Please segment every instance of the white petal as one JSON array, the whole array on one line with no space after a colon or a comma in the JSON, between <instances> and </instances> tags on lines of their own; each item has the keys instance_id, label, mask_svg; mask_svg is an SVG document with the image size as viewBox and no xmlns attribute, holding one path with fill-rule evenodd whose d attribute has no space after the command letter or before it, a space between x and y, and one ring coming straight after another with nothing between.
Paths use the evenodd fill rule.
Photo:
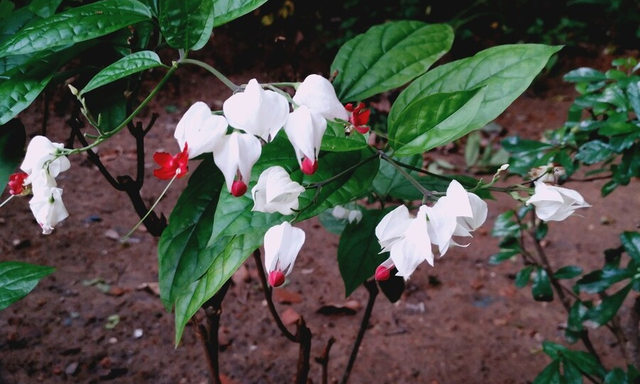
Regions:
<instances>
[{"instance_id":1,"label":"white petal","mask_svg":"<svg viewBox=\"0 0 640 384\"><path fill-rule=\"evenodd\" d=\"M299 105L304 105L321 114L326 119L333 120L337 118L344 120L348 120L348 113L337 97L332 84L325 78L319 75L311 74L299 85L293 98L294 102Z\"/></svg>"},{"instance_id":2,"label":"white petal","mask_svg":"<svg viewBox=\"0 0 640 384\"><path fill-rule=\"evenodd\" d=\"M50 234L55 226L56 225L63 220L68 217L68 213L62 201L62 189L53 187L40 189L29 202L33 214L43 231L43 234Z\"/></svg>"},{"instance_id":3,"label":"white petal","mask_svg":"<svg viewBox=\"0 0 640 384\"><path fill-rule=\"evenodd\" d=\"M65 147L60 143L53 143L47 138L43 136L35 136L29 143L25 157L20 168L26 173L30 175L34 172L44 168L48 164L48 170L52 177L57 177L59 173L66 171L70 168L70 161L64 156L56 157L57 150Z\"/></svg>"},{"instance_id":4,"label":"white petal","mask_svg":"<svg viewBox=\"0 0 640 384\"><path fill-rule=\"evenodd\" d=\"M178 124L174 136L178 142L181 151L186 143L188 144L188 151L190 160L204 153L212 152L215 145L226 133L228 125L226 120L223 116L213 115L207 105L202 102L196 102L187 111Z\"/></svg>"},{"instance_id":5,"label":"white petal","mask_svg":"<svg viewBox=\"0 0 640 384\"><path fill-rule=\"evenodd\" d=\"M252 190L252 195L254 198L254 206L251 210L269 213L279 212L284 215L288 215L292 214L294 210L298 209L298 196L306 190L298 183L291 180L285 169L279 166L273 166L262 172L256 185Z\"/></svg>"},{"instance_id":6,"label":"white petal","mask_svg":"<svg viewBox=\"0 0 640 384\"><path fill-rule=\"evenodd\" d=\"M301 106L292 112L287 120L284 128L288 138L293 146L299 162L301 158L305 157L315 160L320 149L322 139L327 127L327 122L319 113L312 110L305 106Z\"/></svg>"},{"instance_id":7,"label":"white petal","mask_svg":"<svg viewBox=\"0 0 640 384\"><path fill-rule=\"evenodd\" d=\"M425 210L429 219L428 226L428 233L432 243L438 246L440 255L442 256L447 252L457 225L456 217L433 207L422 206L419 210Z\"/></svg>"},{"instance_id":8,"label":"white petal","mask_svg":"<svg viewBox=\"0 0 640 384\"><path fill-rule=\"evenodd\" d=\"M305 240L305 234L303 230L298 228L293 227L287 222L283 222L282 224L271 227L265 234L264 240L265 258L265 266L268 272L274 271L279 267L287 276L291 271L298 254Z\"/></svg>"},{"instance_id":9,"label":"white petal","mask_svg":"<svg viewBox=\"0 0 640 384\"><path fill-rule=\"evenodd\" d=\"M383 252L387 252L390 246L404 235L404 233L411 222L411 218L407 206L401 205L396 208L384 216L380 223L376 226L375 233Z\"/></svg>"},{"instance_id":10,"label":"white petal","mask_svg":"<svg viewBox=\"0 0 640 384\"><path fill-rule=\"evenodd\" d=\"M223 136L216 144L213 151L215 163L224 175L228 190L231 191L231 187L238 171L240 172L243 181L248 184L250 177L251 169L260 157L261 151L261 145L259 140L252 135L233 132L232 134Z\"/></svg>"}]
</instances>

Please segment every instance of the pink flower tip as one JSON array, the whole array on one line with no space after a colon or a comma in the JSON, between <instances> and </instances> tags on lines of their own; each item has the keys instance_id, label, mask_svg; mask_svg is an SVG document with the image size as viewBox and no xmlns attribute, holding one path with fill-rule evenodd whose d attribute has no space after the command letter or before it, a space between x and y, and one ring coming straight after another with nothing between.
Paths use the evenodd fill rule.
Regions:
<instances>
[{"instance_id":1,"label":"pink flower tip","mask_svg":"<svg viewBox=\"0 0 640 384\"><path fill-rule=\"evenodd\" d=\"M301 168L302 172L308 175L312 175L313 174L317 171L318 167L318 161L314 161L306 157L305 157L303 161L302 160Z\"/></svg>"},{"instance_id":2,"label":"pink flower tip","mask_svg":"<svg viewBox=\"0 0 640 384\"><path fill-rule=\"evenodd\" d=\"M382 265L381 265L376 268L376 270L374 276L376 281L384 281L388 280L391 276L391 268L388 268Z\"/></svg>"},{"instance_id":3,"label":"pink flower tip","mask_svg":"<svg viewBox=\"0 0 640 384\"><path fill-rule=\"evenodd\" d=\"M268 283L273 287L277 287L281 286L284 282L285 280L285 276L283 272L279 270L274 270L269 273L268 279Z\"/></svg>"},{"instance_id":4,"label":"pink flower tip","mask_svg":"<svg viewBox=\"0 0 640 384\"><path fill-rule=\"evenodd\" d=\"M231 194L235 197L239 197L244 195L247 191L247 184L240 180L235 180L232 185L231 190Z\"/></svg>"},{"instance_id":5,"label":"pink flower tip","mask_svg":"<svg viewBox=\"0 0 640 384\"><path fill-rule=\"evenodd\" d=\"M10 176L8 184L10 189L10 195L21 195L24 191L24 181L29 175L25 173L15 173Z\"/></svg>"}]
</instances>

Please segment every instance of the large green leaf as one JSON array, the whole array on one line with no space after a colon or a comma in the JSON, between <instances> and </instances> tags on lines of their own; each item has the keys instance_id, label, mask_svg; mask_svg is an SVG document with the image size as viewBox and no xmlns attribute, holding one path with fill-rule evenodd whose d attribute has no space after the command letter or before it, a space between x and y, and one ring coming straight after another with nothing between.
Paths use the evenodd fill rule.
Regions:
<instances>
[{"instance_id":1,"label":"large green leaf","mask_svg":"<svg viewBox=\"0 0 640 384\"><path fill-rule=\"evenodd\" d=\"M0 262L0 311L6 308L10 305L26 296L38 284L39 280L55 271L55 268L30 264L21 262L13 262Z\"/></svg>"},{"instance_id":2,"label":"large green leaf","mask_svg":"<svg viewBox=\"0 0 640 384\"><path fill-rule=\"evenodd\" d=\"M364 212L362 220L358 223L352 223L346 226L340 238L338 249L338 263L341 275L345 285L345 296L349 296L354 290L368 279L373 276L377 267L388 258L388 253L380 254L381 248L376 238L375 229L382 217L396 207L391 207L384 210L368 210Z\"/></svg>"},{"instance_id":3,"label":"large green leaf","mask_svg":"<svg viewBox=\"0 0 640 384\"><path fill-rule=\"evenodd\" d=\"M217 254L206 274L185 289L175 302L175 321L176 331L175 340L176 346L178 345L186 325L189 320L201 307L206 301L210 299L235 272L251 253L259 247L263 243L263 238L261 234L252 233L218 240L226 245L223 252Z\"/></svg>"},{"instance_id":4,"label":"large green leaf","mask_svg":"<svg viewBox=\"0 0 640 384\"><path fill-rule=\"evenodd\" d=\"M609 296L606 296L599 305L589 310L587 318L591 320L600 326L604 325L614 317L630 291L632 287L631 283L626 286L614 294Z\"/></svg>"},{"instance_id":5,"label":"large green leaf","mask_svg":"<svg viewBox=\"0 0 640 384\"><path fill-rule=\"evenodd\" d=\"M140 51L126 56L105 68L93 77L80 93L82 94L133 74L149 69L161 66L165 66L161 62L159 57L155 52L149 51Z\"/></svg>"},{"instance_id":6,"label":"large green leaf","mask_svg":"<svg viewBox=\"0 0 640 384\"><path fill-rule=\"evenodd\" d=\"M368 150L345 152L335 152L321 153L317 172L312 176L305 175L301 172L290 144L286 139L279 137L264 147L260 160L255 165L252 171L252 179L249 185L249 190L255 185L261 172L274 165L279 165L289 172L291 179L305 185L326 180L369 158L371 154ZM354 170L346 173L340 177L325 185L319 191L315 188L308 189L299 196L299 208L300 212L296 219L300 221L313 217L332 207L349 202L355 197L364 194L371 184L376 174L379 160L375 158ZM264 233L268 228L281 222L285 219L293 219L293 215L285 217L277 213L270 214L252 211L253 203L249 193L241 197L234 197L227 193L222 193L219 200L209 245L213 245L217 238L255 232Z\"/></svg>"},{"instance_id":7,"label":"large green leaf","mask_svg":"<svg viewBox=\"0 0 640 384\"><path fill-rule=\"evenodd\" d=\"M348 41L340 48L331 66L331 71L338 71L334 84L339 99L344 102L363 100L374 95L402 86L427 71L430 66L450 49L454 36L451 26L443 24L434 24L430 25L417 21L402 20L376 26Z\"/></svg>"},{"instance_id":8,"label":"large green leaf","mask_svg":"<svg viewBox=\"0 0 640 384\"><path fill-rule=\"evenodd\" d=\"M161 0L159 4L159 21L161 31L169 46L177 49L192 50L197 50L202 48L207 42L211 35L214 23L214 19L213 0Z\"/></svg>"},{"instance_id":9,"label":"large green leaf","mask_svg":"<svg viewBox=\"0 0 640 384\"><path fill-rule=\"evenodd\" d=\"M558 51L562 47L531 44L497 46L480 52L472 57L448 63L431 70L414 81L401 93L394 103L393 108L389 116L389 127L397 127L397 121L407 108L419 100L440 93L451 93L484 88L483 98L476 114L466 127L459 127L461 136L471 131L482 127L494 119L508 107L519 95L525 91L539 72L543 69L551 55ZM432 130L427 136L438 135L438 130Z\"/></svg>"},{"instance_id":10,"label":"large green leaf","mask_svg":"<svg viewBox=\"0 0 640 384\"><path fill-rule=\"evenodd\" d=\"M13 119L4 126L0 127L0 187L1 185L3 190L8 181L11 174L13 174L24 156L24 148L26 139L25 126L17 119ZM0 189L0 194L3 192Z\"/></svg>"},{"instance_id":11,"label":"large green leaf","mask_svg":"<svg viewBox=\"0 0 640 384\"><path fill-rule=\"evenodd\" d=\"M169 310L182 291L204 274L221 251L218 247L206 247L210 237L213 220L224 179L210 157L203 161L190 178L189 183L178 200L170 216L169 225L163 232L158 245L159 267L159 279L161 298L165 305Z\"/></svg>"},{"instance_id":12,"label":"large green leaf","mask_svg":"<svg viewBox=\"0 0 640 384\"><path fill-rule=\"evenodd\" d=\"M267 2L267 0L213 0L214 28L220 26L251 12Z\"/></svg>"},{"instance_id":13,"label":"large green leaf","mask_svg":"<svg viewBox=\"0 0 640 384\"><path fill-rule=\"evenodd\" d=\"M149 8L136 0L104 0L78 7L32 23L23 28L17 33L3 42L0 46L0 57L11 55L17 55L40 51L93 39L116 31L138 22L151 19L151 13Z\"/></svg>"},{"instance_id":14,"label":"large green leaf","mask_svg":"<svg viewBox=\"0 0 640 384\"><path fill-rule=\"evenodd\" d=\"M405 107L389 125L389 137L390 145L396 150L398 155L409 155L421 153L450 142L469 132L474 126L470 124L480 111L480 107L485 95L485 87L468 90L449 93L437 93L419 99ZM391 113L396 105L395 103Z\"/></svg>"}]
</instances>

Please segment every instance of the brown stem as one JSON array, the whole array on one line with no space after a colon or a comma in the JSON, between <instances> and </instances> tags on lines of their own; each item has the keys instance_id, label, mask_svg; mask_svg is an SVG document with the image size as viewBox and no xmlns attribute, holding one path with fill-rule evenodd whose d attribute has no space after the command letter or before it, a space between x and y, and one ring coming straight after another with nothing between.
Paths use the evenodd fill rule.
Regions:
<instances>
[{"instance_id":1,"label":"brown stem","mask_svg":"<svg viewBox=\"0 0 640 384\"><path fill-rule=\"evenodd\" d=\"M635 300L632 310L627 323L626 331L628 338L627 348L630 360L636 369L640 370L640 296L637 296Z\"/></svg>"},{"instance_id":2,"label":"brown stem","mask_svg":"<svg viewBox=\"0 0 640 384\"><path fill-rule=\"evenodd\" d=\"M620 347L621 352L626 362L627 367L633 363L628 356L626 346L627 342L627 338L622 329L619 316L615 315L610 321L609 323L605 324L607 328L611 331L616 338ZM609 295L605 292L601 292L599 295L601 299L605 299Z\"/></svg>"},{"instance_id":3,"label":"brown stem","mask_svg":"<svg viewBox=\"0 0 640 384\"><path fill-rule=\"evenodd\" d=\"M320 364L322 368L322 384L328 384L328 370L329 356L330 350L332 346L335 342L335 338L330 337L320 356L316 357L315 360L318 364Z\"/></svg>"},{"instance_id":4,"label":"brown stem","mask_svg":"<svg viewBox=\"0 0 640 384\"><path fill-rule=\"evenodd\" d=\"M267 279L262 262L260 250L256 249L253 254L256 265L269 310L272 316L278 327L284 336L288 339L293 342L298 342L296 336L288 330L282 321L278 314L272 299L272 290L267 283Z\"/></svg>"},{"instance_id":5,"label":"brown stem","mask_svg":"<svg viewBox=\"0 0 640 384\"><path fill-rule=\"evenodd\" d=\"M350 355L348 363L340 383L343 384L347 383L358 353L360 346L369 323L375 300L379 292L376 282L373 280L363 283L369 294L369 298L367 304L360 326L359 330Z\"/></svg>"},{"instance_id":6,"label":"brown stem","mask_svg":"<svg viewBox=\"0 0 640 384\"><path fill-rule=\"evenodd\" d=\"M300 317L297 324L296 340L299 344L299 355L297 365L296 384L307 384L307 382L310 366L310 356L312 335L310 329L307 327L303 317Z\"/></svg>"}]
</instances>

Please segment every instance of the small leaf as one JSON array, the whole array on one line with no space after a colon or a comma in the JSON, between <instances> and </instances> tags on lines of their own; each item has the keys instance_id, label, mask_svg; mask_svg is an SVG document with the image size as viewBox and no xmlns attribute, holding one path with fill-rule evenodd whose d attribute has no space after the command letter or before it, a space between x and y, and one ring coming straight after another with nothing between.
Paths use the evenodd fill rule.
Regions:
<instances>
[{"instance_id":1,"label":"small leaf","mask_svg":"<svg viewBox=\"0 0 640 384\"><path fill-rule=\"evenodd\" d=\"M515 212L513 210L509 210L499 215L496 219L492 232L492 236L497 237L507 237L505 236L519 237L520 233L520 226L514 219Z\"/></svg>"},{"instance_id":2,"label":"small leaf","mask_svg":"<svg viewBox=\"0 0 640 384\"><path fill-rule=\"evenodd\" d=\"M162 33L168 44L172 48L188 50L197 50L202 48L208 41L211 35L214 23L213 5L214 0L164 0L159 3L159 12L158 19Z\"/></svg>"},{"instance_id":3,"label":"small leaf","mask_svg":"<svg viewBox=\"0 0 640 384\"><path fill-rule=\"evenodd\" d=\"M573 363L565 359L563 362L563 368L565 384L583 384L582 374L579 368Z\"/></svg>"},{"instance_id":4,"label":"small leaf","mask_svg":"<svg viewBox=\"0 0 640 384\"><path fill-rule=\"evenodd\" d=\"M588 375L593 376L600 378L604 378L605 374L605 370L598 361L596 357L589 353L581 351L575 351L567 349L562 352L562 356L568 361L569 361L578 367L580 371Z\"/></svg>"},{"instance_id":5,"label":"small leaf","mask_svg":"<svg viewBox=\"0 0 640 384\"><path fill-rule=\"evenodd\" d=\"M467 168L473 167L478 161L480 157L481 139L480 133L476 131L468 135L467 140L465 145L464 154L465 161Z\"/></svg>"},{"instance_id":6,"label":"small leaf","mask_svg":"<svg viewBox=\"0 0 640 384\"><path fill-rule=\"evenodd\" d=\"M522 288L526 286L529 282L530 280L530 276L532 272L534 267L530 265L522 269L516 274L515 281L515 286L518 288Z\"/></svg>"},{"instance_id":7,"label":"small leaf","mask_svg":"<svg viewBox=\"0 0 640 384\"><path fill-rule=\"evenodd\" d=\"M570 279L574 278L578 276L582 273L582 268L581 268L577 266L567 266L560 268L554 273L554 277L557 279Z\"/></svg>"},{"instance_id":8,"label":"small leaf","mask_svg":"<svg viewBox=\"0 0 640 384\"><path fill-rule=\"evenodd\" d=\"M80 93L83 94L100 87L139 72L156 67L163 66L158 55L154 52L150 51L142 51L134 53L123 58L108 66L93 77Z\"/></svg>"},{"instance_id":9,"label":"small leaf","mask_svg":"<svg viewBox=\"0 0 640 384\"><path fill-rule=\"evenodd\" d=\"M533 281L532 289L532 293L534 300L539 301L553 301L553 292L551 284L548 276L546 271L540 267L538 267Z\"/></svg>"},{"instance_id":10,"label":"small leaf","mask_svg":"<svg viewBox=\"0 0 640 384\"><path fill-rule=\"evenodd\" d=\"M614 154L613 150L609 146L609 145L599 140L593 140L587 142L579 147L578 152L575 156L576 159L581 161L586 164L592 164L606 160L608 158Z\"/></svg>"},{"instance_id":11,"label":"small leaf","mask_svg":"<svg viewBox=\"0 0 640 384\"><path fill-rule=\"evenodd\" d=\"M55 268L30 264L21 262L10 261L8 262L0 262L0 311L6 308L10 305L25 297L30 292L31 292L42 278L49 275L55 271Z\"/></svg>"},{"instance_id":12,"label":"small leaf","mask_svg":"<svg viewBox=\"0 0 640 384\"><path fill-rule=\"evenodd\" d=\"M497 265L507 260L512 259L512 258L520 253L520 250L506 250L501 252L494 254L489 257L488 263L491 265Z\"/></svg>"},{"instance_id":13,"label":"small leaf","mask_svg":"<svg viewBox=\"0 0 640 384\"><path fill-rule=\"evenodd\" d=\"M214 28L225 24L253 11L268 1L266 0L213 0Z\"/></svg>"},{"instance_id":14,"label":"small leaf","mask_svg":"<svg viewBox=\"0 0 640 384\"><path fill-rule=\"evenodd\" d=\"M609 322L617 313L624 300L632 288L632 284L629 284L612 295L605 297L599 305L589 310L589 311L586 317L601 326Z\"/></svg>"},{"instance_id":15,"label":"small leaf","mask_svg":"<svg viewBox=\"0 0 640 384\"><path fill-rule=\"evenodd\" d=\"M540 241L541 240L547 235L548 231L548 226L546 222L542 222L536 226L535 235L536 240Z\"/></svg>"},{"instance_id":16,"label":"small leaf","mask_svg":"<svg viewBox=\"0 0 640 384\"><path fill-rule=\"evenodd\" d=\"M368 210L364 212L362 220L358 223L354 223L347 225L340 238L338 249L338 264L343 281L345 285L345 297L350 295L357 287L373 276L376 269L382 262L388 258L388 253L380 253L381 249L375 234L375 229L382 218L395 207L391 207L384 210Z\"/></svg>"},{"instance_id":17,"label":"small leaf","mask_svg":"<svg viewBox=\"0 0 640 384\"><path fill-rule=\"evenodd\" d=\"M560 365L559 361L554 360L541 372L535 378L532 384L561 384Z\"/></svg>"},{"instance_id":18,"label":"small leaf","mask_svg":"<svg viewBox=\"0 0 640 384\"><path fill-rule=\"evenodd\" d=\"M575 289L581 292L594 293L602 292L609 288L614 284L625 279L632 277L633 273L629 271L613 267L608 267L601 270L596 270L585 275L576 282Z\"/></svg>"},{"instance_id":19,"label":"small leaf","mask_svg":"<svg viewBox=\"0 0 640 384\"><path fill-rule=\"evenodd\" d=\"M24 125L17 119L12 119L6 124L0 127L0 187L1 185L0 193L8 183L10 175L14 173L24 156L24 148L26 140L26 134Z\"/></svg>"},{"instance_id":20,"label":"small leaf","mask_svg":"<svg viewBox=\"0 0 640 384\"><path fill-rule=\"evenodd\" d=\"M29 4L28 8L37 15L42 18L46 18L50 17L55 14L56 11L62 2L62 0L34 0Z\"/></svg>"},{"instance_id":21,"label":"small leaf","mask_svg":"<svg viewBox=\"0 0 640 384\"><path fill-rule=\"evenodd\" d=\"M620 368L615 368L606 374L604 381L604 384L629 384L626 373Z\"/></svg>"},{"instance_id":22,"label":"small leaf","mask_svg":"<svg viewBox=\"0 0 640 384\"><path fill-rule=\"evenodd\" d=\"M344 102L363 100L380 93L400 87L423 73L450 49L454 35L451 27L445 24L427 24L417 21L403 20L378 25L348 41L340 48L330 68L338 73L333 84L340 100Z\"/></svg>"},{"instance_id":23,"label":"small leaf","mask_svg":"<svg viewBox=\"0 0 640 384\"><path fill-rule=\"evenodd\" d=\"M142 21L151 19L151 14L149 8L136 0L104 0L70 9L47 18L31 23L12 36L5 40L0 46L0 57L11 55L17 55L40 51L76 43L97 38Z\"/></svg>"},{"instance_id":24,"label":"small leaf","mask_svg":"<svg viewBox=\"0 0 640 384\"><path fill-rule=\"evenodd\" d=\"M623 246L624 246L625 250L629 255L636 263L640 264L640 233L627 231L621 234L620 237Z\"/></svg>"},{"instance_id":25,"label":"small leaf","mask_svg":"<svg viewBox=\"0 0 640 384\"><path fill-rule=\"evenodd\" d=\"M582 67L571 71L567 73L563 76L563 80L569 82L575 83L580 82L596 82L606 80L607 78L604 73L591 68Z\"/></svg>"}]
</instances>

